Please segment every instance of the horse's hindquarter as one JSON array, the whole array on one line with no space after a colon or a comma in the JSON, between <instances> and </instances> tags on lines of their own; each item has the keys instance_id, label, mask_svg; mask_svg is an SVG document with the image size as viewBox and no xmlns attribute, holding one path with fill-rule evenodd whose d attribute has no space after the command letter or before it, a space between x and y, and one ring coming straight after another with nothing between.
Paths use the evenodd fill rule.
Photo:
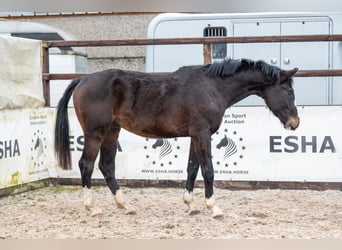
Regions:
<instances>
[{"instance_id":1,"label":"horse's hindquarter","mask_svg":"<svg viewBox=\"0 0 342 250\"><path fill-rule=\"evenodd\" d=\"M95 128L110 124L112 120L113 97L112 95L113 91L111 82L112 82L111 71L102 71L104 72L99 72L88 75L82 78L79 85L75 89L73 93L73 99L75 111L84 133L88 132Z\"/></svg>"}]
</instances>

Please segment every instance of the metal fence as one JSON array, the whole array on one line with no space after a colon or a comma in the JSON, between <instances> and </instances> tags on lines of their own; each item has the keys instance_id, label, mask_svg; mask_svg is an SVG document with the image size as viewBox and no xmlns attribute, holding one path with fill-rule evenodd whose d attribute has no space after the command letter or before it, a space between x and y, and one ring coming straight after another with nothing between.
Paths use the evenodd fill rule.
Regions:
<instances>
[{"instance_id":1,"label":"metal fence","mask_svg":"<svg viewBox=\"0 0 342 250\"><path fill-rule=\"evenodd\" d=\"M154 45L166 45L189 44L203 44L203 55L205 64L211 63L211 44L218 43L226 43L230 44L237 43L272 43L295 42L342 42L342 34L336 34L334 35L310 35L272 36L234 37L216 37L188 38L174 38L152 39L137 39L115 40L98 40L76 41L47 41L43 43L43 87L45 102L45 106L50 106L50 80L63 80L77 78L87 74L73 73L69 73L49 74L49 55L48 50L52 47L90 47L113 46L131 46ZM342 69L326 70L327 69L315 70L304 70L306 69L297 71L295 77L311 77L334 76L342 76ZM165 74L166 72L157 74Z\"/></svg>"}]
</instances>

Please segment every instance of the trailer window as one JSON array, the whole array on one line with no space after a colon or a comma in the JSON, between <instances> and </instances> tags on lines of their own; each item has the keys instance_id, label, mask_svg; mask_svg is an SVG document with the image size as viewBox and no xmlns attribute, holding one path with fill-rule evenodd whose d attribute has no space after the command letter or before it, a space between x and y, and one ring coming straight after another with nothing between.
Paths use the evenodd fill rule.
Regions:
<instances>
[{"instance_id":1,"label":"trailer window","mask_svg":"<svg viewBox=\"0 0 342 250\"><path fill-rule=\"evenodd\" d=\"M46 41L51 41L64 40L58 33L54 33L36 32L22 32L20 33L12 33L10 34L14 37L19 37L23 38L39 40ZM66 50L64 51L71 50L72 50L71 47L59 47L60 50Z\"/></svg>"},{"instance_id":2,"label":"trailer window","mask_svg":"<svg viewBox=\"0 0 342 250\"><path fill-rule=\"evenodd\" d=\"M226 58L227 54L227 44L224 43L220 44L222 43L218 44L212 44L212 59L222 59ZM204 37L220 37L227 36L227 29L224 27L206 27L203 32Z\"/></svg>"}]
</instances>

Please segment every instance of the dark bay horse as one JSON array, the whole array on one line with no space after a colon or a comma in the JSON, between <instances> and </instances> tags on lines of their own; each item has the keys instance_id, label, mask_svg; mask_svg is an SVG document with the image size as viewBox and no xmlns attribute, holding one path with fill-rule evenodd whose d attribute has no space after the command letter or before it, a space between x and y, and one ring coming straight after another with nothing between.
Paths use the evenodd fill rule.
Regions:
<instances>
[{"instance_id":1,"label":"dark bay horse","mask_svg":"<svg viewBox=\"0 0 342 250\"><path fill-rule=\"evenodd\" d=\"M170 74L162 75L113 69L95 73L73 80L66 90L58 105L55 129L55 149L59 165L64 169L71 169L71 159L69 141L69 130L67 104L73 93L74 108L84 134L84 148L79 163L85 197L84 203L87 208L97 212L91 193L91 178L96 157L100 151L99 167L113 195L118 207L125 209L126 213L134 213L134 209L124 198L115 178L115 158L117 150L118 138L121 127L138 135L151 138L168 138L189 136L191 140L187 172L186 190L183 197L184 202L188 205L191 213L196 211L193 201L193 190L196 177L200 166L205 186L206 205L212 211L213 217L220 217L224 214L216 204L213 192L214 171L211 159L211 135L217 131L221 123L225 110L232 105L246 97L254 94L262 97L273 114L279 119L286 129L296 129L299 124L299 119L294 101L294 92L292 86L292 77L298 69L285 71L261 61L253 61L246 59L239 60L227 60L212 64L196 66L185 66Z\"/></svg>"}]
</instances>

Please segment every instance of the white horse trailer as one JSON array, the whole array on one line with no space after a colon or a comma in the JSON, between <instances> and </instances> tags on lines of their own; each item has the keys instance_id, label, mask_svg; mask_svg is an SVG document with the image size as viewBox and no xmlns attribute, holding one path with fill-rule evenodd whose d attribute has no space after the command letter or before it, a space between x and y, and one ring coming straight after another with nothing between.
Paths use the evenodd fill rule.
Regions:
<instances>
[{"instance_id":1,"label":"white horse trailer","mask_svg":"<svg viewBox=\"0 0 342 250\"><path fill-rule=\"evenodd\" d=\"M173 38L196 37L219 37L226 36L231 37L242 36L297 35L322 34L342 34L342 13L257 13L253 14L161 14L154 18L150 23L147 34L148 38ZM255 60L263 60L270 64L285 69L297 67L302 70L327 69L342 69L342 42L285 42L283 43L262 43L212 44L212 61L228 58L249 58ZM193 45L162 45L148 46L146 56L146 72L168 72L173 71L182 66L186 65L203 64L203 44ZM301 105L342 105L342 77L297 77L295 81L296 104ZM250 96L236 105L263 105L263 101L255 96Z\"/></svg>"}]
</instances>

